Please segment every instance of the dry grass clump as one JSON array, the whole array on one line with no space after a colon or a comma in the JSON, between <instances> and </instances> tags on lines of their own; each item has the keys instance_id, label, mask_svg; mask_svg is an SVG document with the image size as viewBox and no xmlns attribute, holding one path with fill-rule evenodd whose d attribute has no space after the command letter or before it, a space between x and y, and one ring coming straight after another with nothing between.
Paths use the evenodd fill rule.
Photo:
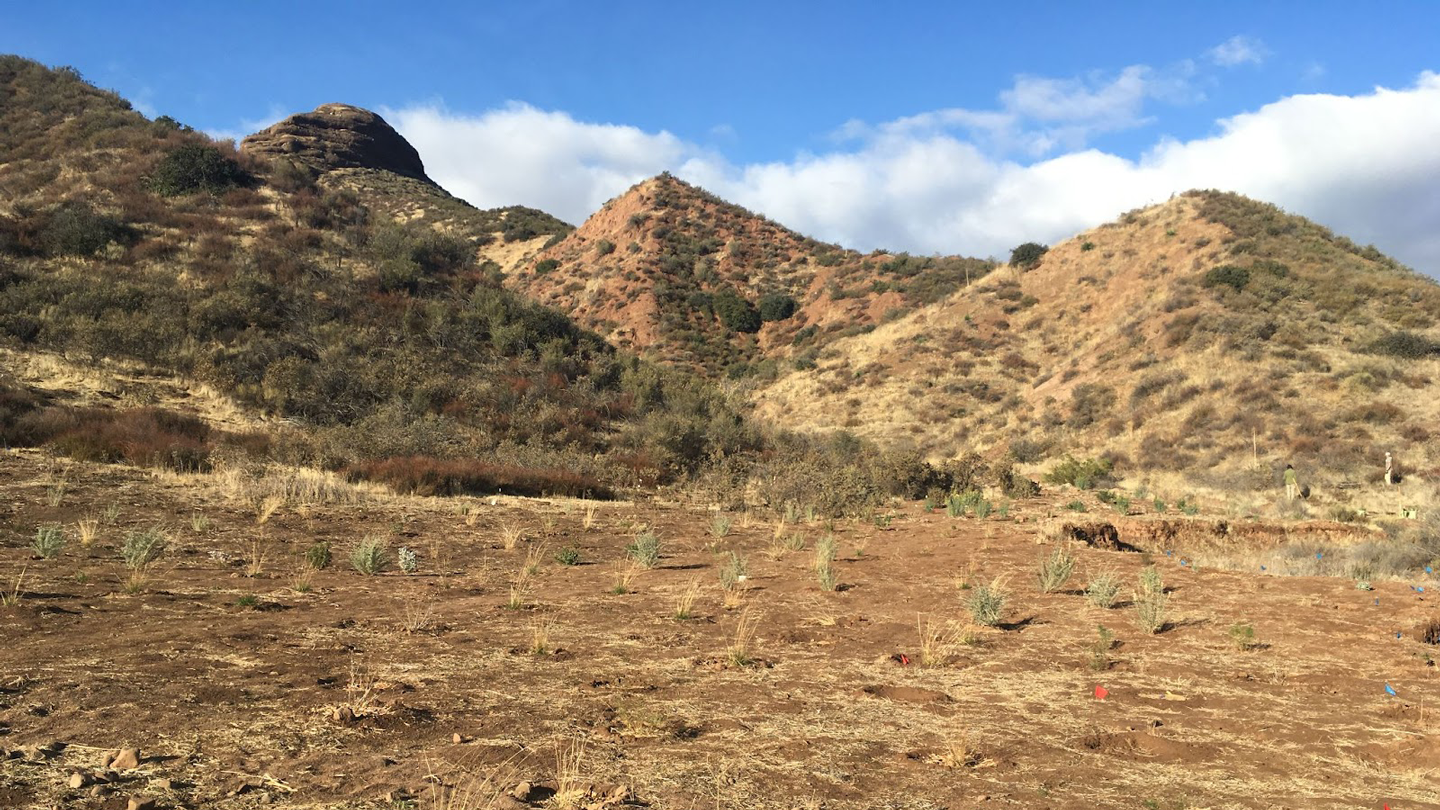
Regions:
<instances>
[{"instance_id":1,"label":"dry grass clump","mask_svg":"<svg viewBox=\"0 0 1440 810\"><path fill-rule=\"evenodd\" d=\"M76 522L76 530L81 548L86 551L90 550L98 536L99 526L99 520L92 518L86 518Z\"/></svg>"},{"instance_id":2,"label":"dry grass clump","mask_svg":"<svg viewBox=\"0 0 1440 810\"><path fill-rule=\"evenodd\" d=\"M534 655L539 656L549 655L553 652L552 641L552 635L555 625L554 617L539 615L531 622L529 651Z\"/></svg>"},{"instance_id":3,"label":"dry grass clump","mask_svg":"<svg viewBox=\"0 0 1440 810\"><path fill-rule=\"evenodd\" d=\"M513 551L524 537L524 533L522 528L518 526L507 524L501 528L501 536L503 548L507 551Z\"/></svg>"},{"instance_id":4,"label":"dry grass clump","mask_svg":"<svg viewBox=\"0 0 1440 810\"><path fill-rule=\"evenodd\" d=\"M691 581L681 593L677 601L673 617L678 620L688 620L694 616L694 607L701 592L701 584L698 578Z\"/></svg>"},{"instance_id":5,"label":"dry grass clump","mask_svg":"<svg viewBox=\"0 0 1440 810\"><path fill-rule=\"evenodd\" d=\"M919 637L919 649L918 662L923 667L938 667L948 665L960 647L975 644L978 639L973 629L951 620L939 621L921 616L917 618L917 626Z\"/></svg>"},{"instance_id":6,"label":"dry grass clump","mask_svg":"<svg viewBox=\"0 0 1440 810\"><path fill-rule=\"evenodd\" d=\"M731 666L740 667L749 667L755 663L752 648L757 624L757 620L753 617L747 609L741 613L737 622L734 638L727 651L727 659Z\"/></svg>"}]
</instances>

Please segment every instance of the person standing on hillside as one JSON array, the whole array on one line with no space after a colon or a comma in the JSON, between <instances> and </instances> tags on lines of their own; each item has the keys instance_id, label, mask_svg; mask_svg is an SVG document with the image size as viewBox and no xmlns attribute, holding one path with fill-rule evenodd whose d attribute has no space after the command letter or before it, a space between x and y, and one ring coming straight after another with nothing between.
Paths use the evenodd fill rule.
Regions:
<instances>
[{"instance_id":1,"label":"person standing on hillside","mask_svg":"<svg viewBox=\"0 0 1440 810\"><path fill-rule=\"evenodd\" d=\"M1385 455L1385 470L1384 481L1387 486L1393 485L1393 479L1392 454L1387 451Z\"/></svg>"},{"instance_id":2,"label":"person standing on hillside","mask_svg":"<svg viewBox=\"0 0 1440 810\"><path fill-rule=\"evenodd\" d=\"M1297 497L1299 490L1297 473L1291 464L1287 464L1284 473L1284 480L1287 498L1292 501Z\"/></svg>"}]
</instances>

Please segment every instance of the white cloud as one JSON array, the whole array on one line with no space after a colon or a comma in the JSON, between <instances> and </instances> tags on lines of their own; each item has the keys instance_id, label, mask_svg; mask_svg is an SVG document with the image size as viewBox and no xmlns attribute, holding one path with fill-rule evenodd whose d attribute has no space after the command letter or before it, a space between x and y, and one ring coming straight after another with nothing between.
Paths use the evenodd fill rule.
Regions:
<instances>
[{"instance_id":1,"label":"white cloud","mask_svg":"<svg viewBox=\"0 0 1440 810\"><path fill-rule=\"evenodd\" d=\"M1223 67L1231 67L1247 64L1261 64L1269 54L1268 50L1260 40L1242 35L1237 35L1209 50L1207 54L1214 63Z\"/></svg>"},{"instance_id":2,"label":"white cloud","mask_svg":"<svg viewBox=\"0 0 1440 810\"><path fill-rule=\"evenodd\" d=\"M562 112L543 111L525 104L516 103L476 116L454 115L435 105L382 111L382 115L420 152L429 176L452 193L482 208L519 204L539 208L573 223L581 222L610 198L642 179L679 165L703 151L666 132L649 133L632 126L583 123Z\"/></svg>"},{"instance_id":3,"label":"white cloud","mask_svg":"<svg viewBox=\"0 0 1440 810\"><path fill-rule=\"evenodd\" d=\"M963 133L992 151L1039 157L1060 149L1079 149L1096 135L1136 128L1154 121L1144 113L1144 104L1155 99L1177 104L1199 101L1204 96L1189 83L1196 70L1192 62L1185 60L1162 70L1144 65L1132 65L1111 76L1097 71L1076 78L1055 78L1019 75L1010 88L999 94L1000 109L992 110L950 108L920 113L875 126L853 119L833 134L840 142L879 136L900 137L949 132Z\"/></svg>"},{"instance_id":4,"label":"white cloud","mask_svg":"<svg viewBox=\"0 0 1440 810\"><path fill-rule=\"evenodd\" d=\"M1078 98L1066 99L1063 86L1017 84L1009 112L936 111L878 125L850 124L844 134L851 140L821 154L803 154L786 161L741 166L665 132L649 133L632 127L583 123L567 115L516 105L475 117L453 116L431 106L385 113L420 151L433 178L478 206L526 203L577 222L638 180L666 169L809 235L853 247L1002 256L1023 240L1053 242L1189 188L1215 188L1237 191L1309 216L1362 243L1372 243L1421 270L1440 276L1440 185L1440 149L1440 75L1425 72L1412 86L1357 95L1294 95L1218 122L1213 135L1184 142L1163 138L1135 160L1086 147L1028 163L1003 156L985 133L1003 132L1008 137L1053 137L1055 131L1014 116L1078 125L1136 116L1135 88L1117 79L1068 87Z\"/></svg>"},{"instance_id":5,"label":"white cloud","mask_svg":"<svg viewBox=\"0 0 1440 810\"><path fill-rule=\"evenodd\" d=\"M246 136L263 130L289 116L282 105L272 102L266 114L256 118L243 120L234 128L202 129L204 133L212 138L219 140L232 140L238 145Z\"/></svg>"}]
</instances>

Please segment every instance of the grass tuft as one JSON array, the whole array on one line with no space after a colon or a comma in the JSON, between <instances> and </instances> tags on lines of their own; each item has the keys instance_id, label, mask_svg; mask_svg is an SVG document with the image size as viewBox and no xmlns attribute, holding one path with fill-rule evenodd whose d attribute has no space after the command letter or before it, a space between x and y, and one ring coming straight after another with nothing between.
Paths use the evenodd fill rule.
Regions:
<instances>
[{"instance_id":1,"label":"grass tuft","mask_svg":"<svg viewBox=\"0 0 1440 810\"><path fill-rule=\"evenodd\" d=\"M1076 558L1064 544L1059 544L1050 555L1041 559L1037 575L1037 584L1041 593L1053 593L1062 588L1072 575L1076 562Z\"/></svg>"}]
</instances>

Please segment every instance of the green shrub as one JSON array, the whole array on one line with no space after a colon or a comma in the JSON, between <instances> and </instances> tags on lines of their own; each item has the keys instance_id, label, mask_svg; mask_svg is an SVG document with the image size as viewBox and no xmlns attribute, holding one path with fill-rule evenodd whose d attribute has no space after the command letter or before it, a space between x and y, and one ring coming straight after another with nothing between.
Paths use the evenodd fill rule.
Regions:
<instances>
[{"instance_id":1,"label":"green shrub","mask_svg":"<svg viewBox=\"0 0 1440 810\"><path fill-rule=\"evenodd\" d=\"M398 568L404 573L409 574L417 573L419 566L419 558L417 553L413 550L407 547L402 546L397 553Z\"/></svg>"},{"instance_id":2,"label":"green shrub","mask_svg":"<svg viewBox=\"0 0 1440 810\"><path fill-rule=\"evenodd\" d=\"M725 327L735 332L752 333L759 331L762 323L760 314L751 303L729 287L725 287L714 294L713 301L714 310Z\"/></svg>"},{"instance_id":3,"label":"green shrub","mask_svg":"<svg viewBox=\"0 0 1440 810\"><path fill-rule=\"evenodd\" d=\"M614 252L615 248L614 242L604 239L596 241L594 249L597 256L605 256Z\"/></svg>"},{"instance_id":4,"label":"green shrub","mask_svg":"<svg viewBox=\"0 0 1440 810\"><path fill-rule=\"evenodd\" d=\"M1037 265L1048 250L1046 246L1033 242L1028 242L1020 245L1012 250L1010 261L1011 265L1026 269L1030 269Z\"/></svg>"},{"instance_id":5,"label":"green shrub","mask_svg":"<svg viewBox=\"0 0 1440 810\"><path fill-rule=\"evenodd\" d=\"M834 565L834 561L836 554L836 542L832 536L827 535L816 542L814 566L818 582L822 590L829 592L834 591L837 585L837 575Z\"/></svg>"},{"instance_id":6,"label":"green shrub","mask_svg":"<svg viewBox=\"0 0 1440 810\"><path fill-rule=\"evenodd\" d=\"M235 160L220 153L216 148L205 144L191 143L176 147L160 161L149 181L151 189L162 196L173 196L203 191L215 196L250 182L249 177Z\"/></svg>"},{"instance_id":7,"label":"green shrub","mask_svg":"<svg viewBox=\"0 0 1440 810\"><path fill-rule=\"evenodd\" d=\"M1213 268L1206 272L1202 278L1201 285L1206 288L1214 288L1222 285L1231 287L1238 292L1246 287L1252 275L1249 269L1233 265L1222 265Z\"/></svg>"},{"instance_id":8,"label":"green shrub","mask_svg":"<svg viewBox=\"0 0 1440 810\"><path fill-rule=\"evenodd\" d=\"M728 536L732 527L732 520L729 516L722 514L718 514L714 516L708 529L710 534L716 538L722 538Z\"/></svg>"},{"instance_id":9,"label":"green shrub","mask_svg":"<svg viewBox=\"0 0 1440 810\"><path fill-rule=\"evenodd\" d=\"M1239 651L1248 651L1258 649L1261 645L1256 636L1253 625L1246 623L1236 623L1230 627L1228 633L1231 640Z\"/></svg>"},{"instance_id":10,"label":"green shrub","mask_svg":"<svg viewBox=\"0 0 1440 810\"><path fill-rule=\"evenodd\" d=\"M1053 484L1069 484L1080 489L1086 489L1113 484L1111 476L1113 464L1110 460L1093 458L1077 459L1067 454L1063 459L1044 476L1046 481Z\"/></svg>"},{"instance_id":11,"label":"green shrub","mask_svg":"<svg viewBox=\"0 0 1440 810\"><path fill-rule=\"evenodd\" d=\"M1102 625L1097 625L1097 639L1091 646L1091 658L1088 665L1092 670L1099 671L1108 670L1111 666L1109 654L1114 647L1115 641L1113 633Z\"/></svg>"},{"instance_id":12,"label":"green shrub","mask_svg":"<svg viewBox=\"0 0 1440 810\"><path fill-rule=\"evenodd\" d=\"M796 300L788 295L775 293L765 295L760 299L758 309L761 320L767 322L780 321L790 318L795 312L798 306Z\"/></svg>"},{"instance_id":13,"label":"green shrub","mask_svg":"<svg viewBox=\"0 0 1440 810\"><path fill-rule=\"evenodd\" d=\"M560 263L557 259L547 258L535 263L535 274L546 274L552 272L558 268Z\"/></svg>"},{"instance_id":14,"label":"green shrub","mask_svg":"<svg viewBox=\"0 0 1440 810\"><path fill-rule=\"evenodd\" d=\"M574 566L580 564L582 557L579 548L572 544L565 547L556 553L555 559L559 564L567 566Z\"/></svg>"}]
</instances>

